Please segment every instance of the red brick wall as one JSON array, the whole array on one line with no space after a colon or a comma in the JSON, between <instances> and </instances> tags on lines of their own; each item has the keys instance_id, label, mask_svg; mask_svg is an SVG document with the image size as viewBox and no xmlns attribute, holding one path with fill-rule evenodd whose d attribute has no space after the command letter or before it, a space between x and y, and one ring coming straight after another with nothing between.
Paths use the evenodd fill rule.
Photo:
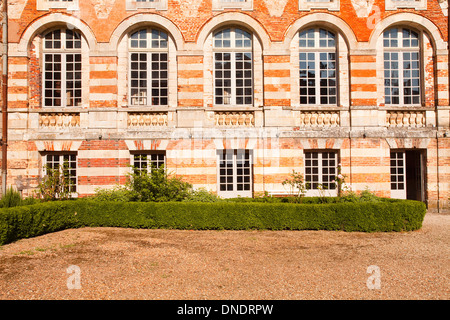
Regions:
<instances>
[{"instance_id":1,"label":"red brick wall","mask_svg":"<svg viewBox=\"0 0 450 320\"><path fill-rule=\"evenodd\" d=\"M195 41L199 31L206 22L214 16L219 15L223 11L211 11L211 0L203 0L195 17L186 17L178 0L169 0L167 11L157 11L149 9L139 9L138 12L154 12L168 18L176 24L187 42ZM288 0L283 13L282 17L271 16L264 0L253 0L253 11L244 12L259 21L269 34L272 41L283 41L287 29L294 21L303 16L310 12L298 12L298 0ZM112 33L119 23L136 12L137 11L125 11L125 1L116 1L111 9L108 19L98 19L94 8L93 1L86 1L80 0L80 18L91 27L96 37L98 42L108 42ZM358 18L350 0L340 0L340 11L330 13L343 19L353 29L358 41L368 41L372 30L366 25L367 18ZM9 34L11 42L18 42L22 33L33 20L49 12L36 10L36 0L28 0L19 20L10 20L11 25ZM399 12L412 12L423 16L434 22L440 30L444 39L447 40L447 19L442 13L438 1L428 0L427 5L427 10L417 11L410 9L400 9ZM380 18L382 19L398 11L384 11L385 4L384 0L375 0L374 5L380 7ZM50 9L50 12L67 12L63 9ZM319 12L328 12L328 10L312 10Z\"/></svg>"}]
</instances>

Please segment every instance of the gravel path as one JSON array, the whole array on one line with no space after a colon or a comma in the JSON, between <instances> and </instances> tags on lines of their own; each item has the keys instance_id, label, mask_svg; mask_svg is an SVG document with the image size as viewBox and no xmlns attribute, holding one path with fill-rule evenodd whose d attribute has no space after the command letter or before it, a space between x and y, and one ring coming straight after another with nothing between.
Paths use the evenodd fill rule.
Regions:
<instances>
[{"instance_id":1,"label":"gravel path","mask_svg":"<svg viewBox=\"0 0 450 320\"><path fill-rule=\"evenodd\" d=\"M422 229L414 232L392 233L353 233L322 231L209 231L143 230L112 228L87 228L67 230L30 239L25 239L0 247L0 299L226 299L409 299L450 299L450 215L427 214ZM367 284L378 284L368 279L377 275L367 272L369 266L377 266L380 276L380 289L369 289ZM76 286L76 270L80 271L80 289L69 289L67 284ZM79 267L72 273L67 273L67 268L72 265Z\"/></svg>"}]
</instances>

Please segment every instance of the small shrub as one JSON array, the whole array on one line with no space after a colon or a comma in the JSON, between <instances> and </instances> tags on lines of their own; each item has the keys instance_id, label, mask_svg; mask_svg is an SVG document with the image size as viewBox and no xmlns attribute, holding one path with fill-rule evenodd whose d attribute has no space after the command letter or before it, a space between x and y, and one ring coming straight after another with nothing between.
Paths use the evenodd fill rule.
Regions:
<instances>
[{"instance_id":1,"label":"small shrub","mask_svg":"<svg viewBox=\"0 0 450 320\"><path fill-rule=\"evenodd\" d=\"M117 186L111 189L97 189L93 199L100 201L108 201L125 202L129 201L140 202L156 202L179 201L187 200L198 201L202 198L209 197L212 202L212 195L206 195L206 191L197 193L193 192L192 185L181 180L181 178L169 176L163 166L157 168L153 168L149 171L145 170L137 170L135 167L128 176L127 182L125 186Z\"/></svg>"},{"instance_id":2,"label":"small shrub","mask_svg":"<svg viewBox=\"0 0 450 320\"><path fill-rule=\"evenodd\" d=\"M22 198L22 194L11 187L9 188L8 188L5 194L0 200L0 208L8 208L12 207L30 205L38 203L40 203L39 199L32 197L30 197Z\"/></svg>"},{"instance_id":3,"label":"small shrub","mask_svg":"<svg viewBox=\"0 0 450 320\"><path fill-rule=\"evenodd\" d=\"M69 172L66 164L65 164L55 168L46 167L46 174L40 182L37 189L37 194L38 198L44 201L67 200L72 197L72 190L73 186L71 180L69 176Z\"/></svg>"},{"instance_id":4,"label":"small shrub","mask_svg":"<svg viewBox=\"0 0 450 320\"><path fill-rule=\"evenodd\" d=\"M93 195L93 199L101 201L119 201L126 202L131 200L131 196L130 192L126 187L120 186L115 186L114 188L110 189L104 189L98 188L95 190L96 192L94 196Z\"/></svg>"},{"instance_id":5,"label":"small shrub","mask_svg":"<svg viewBox=\"0 0 450 320\"><path fill-rule=\"evenodd\" d=\"M23 200L20 192L15 190L11 187L9 187L3 196L0 201L0 207L7 208L14 207L22 205Z\"/></svg>"},{"instance_id":6,"label":"small shrub","mask_svg":"<svg viewBox=\"0 0 450 320\"><path fill-rule=\"evenodd\" d=\"M205 189L206 188L198 188L200 189L192 190L183 201L196 202L217 202L222 200L221 198L214 193Z\"/></svg>"},{"instance_id":7,"label":"small shrub","mask_svg":"<svg viewBox=\"0 0 450 320\"><path fill-rule=\"evenodd\" d=\"M187 198L192 191L192 185L181 180L181 178L175 177L170 177L163 166L156 168L152 168L149 172L145 170L141 171L135 170L130 174L126 187L130 192L130 200L133 201L145 202L152 201L156 202L175 201L181 201Z\"/></svg>"},{"instance_id":8,"label":"small shrub","mask_svg":"<svg viewBox=\"0 0 450 320\"><path fill-rule=\"evenodd\" d=\"M303 175L293 170L290 178L283 181L282 184L284 186L289 186L290 188L291 193L297 192L297 197L300 199L305 196L307 188L307 184L305 184L304 180Z\"/></svg>"},{"instance_id":9,"label":"small shrub","mask_svg":"<svg viewBox=\"0 0 450 320\"><path fill-rule=\"evenodd\" d=\"M347 191L343 193L343 195L339 198L340 202L357 202L359 198L355 191Z\"/></svg>"},{"instance_id":10,"label":"small shrub","mask_svg":"<svg viewBox=\"0 0 450 320\"><path fill-rule=\"evenodd\" d=\"M379 197L378 197L367 188L366 189L362 191L359 195L356 193L352 191L348 191L344 192L342 196L339 198L339 202L354 202L352 203L359 202L375 202L384 201L384 199Z\"/></svg>"},{"instance_id":11,"label":"small shrub","mask_svg":"<svg viewBox=\"0 0 450 320\"><path fill-rule=\"evenodd\" d=\"M359 201L368 202L376 202L380 201L380 198L378 197L367 188L361 192L359 196Z\"/></svg>"}]
</instances>

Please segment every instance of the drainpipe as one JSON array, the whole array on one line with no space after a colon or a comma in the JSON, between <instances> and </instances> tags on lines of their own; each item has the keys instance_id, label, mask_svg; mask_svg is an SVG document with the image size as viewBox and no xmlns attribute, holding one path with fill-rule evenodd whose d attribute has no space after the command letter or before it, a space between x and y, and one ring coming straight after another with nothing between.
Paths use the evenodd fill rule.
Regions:
<instances>
[{"instance_id":1,"label":"drainpipe","mask_svg":"<svg viewBox=\"0 0 450 320\"><path fill-rule=\"evenodd\" d=\"M2 194L6 194L7 162L7 99L8 77L8 36L7 19L8 21L7 12L7 1L3 1L3 18L2 25L3 38L2 40L3 52L2 81L2 138L1 142L2 152L2 165L1 174L2 190Z\"/></svg>"}]
</instances>

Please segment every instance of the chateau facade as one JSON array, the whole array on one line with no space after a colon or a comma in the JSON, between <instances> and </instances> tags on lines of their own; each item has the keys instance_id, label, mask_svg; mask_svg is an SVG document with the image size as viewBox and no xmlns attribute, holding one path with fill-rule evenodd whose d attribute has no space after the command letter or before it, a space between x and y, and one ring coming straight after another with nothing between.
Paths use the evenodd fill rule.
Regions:
<instances>
[{"instance_id":1,"label":"chateau facade","mask_svg":"<svg viewBox=\"0 0 450 320\"><path fill-rule=\"evenodd\" d=\"M444 0L121 0L6 0L2 4L1 56L2 60L2 185L18 189L29 196L49 167L67 164L74 195L81 197L94 194L96 189L125 183L131 165L145 170L151 166L164 164L170 172L199 187L204 187L223 197L254 196L264 194L281 195L289 193L281 184L294 170L302 174L309 186L308 195L336 195L336 177L340 171L345 177L345 186L357 192L367 188L380 196L426 201L430 211L449 212L450 181L448 5Z\"/></svg>"}]
</instances>

